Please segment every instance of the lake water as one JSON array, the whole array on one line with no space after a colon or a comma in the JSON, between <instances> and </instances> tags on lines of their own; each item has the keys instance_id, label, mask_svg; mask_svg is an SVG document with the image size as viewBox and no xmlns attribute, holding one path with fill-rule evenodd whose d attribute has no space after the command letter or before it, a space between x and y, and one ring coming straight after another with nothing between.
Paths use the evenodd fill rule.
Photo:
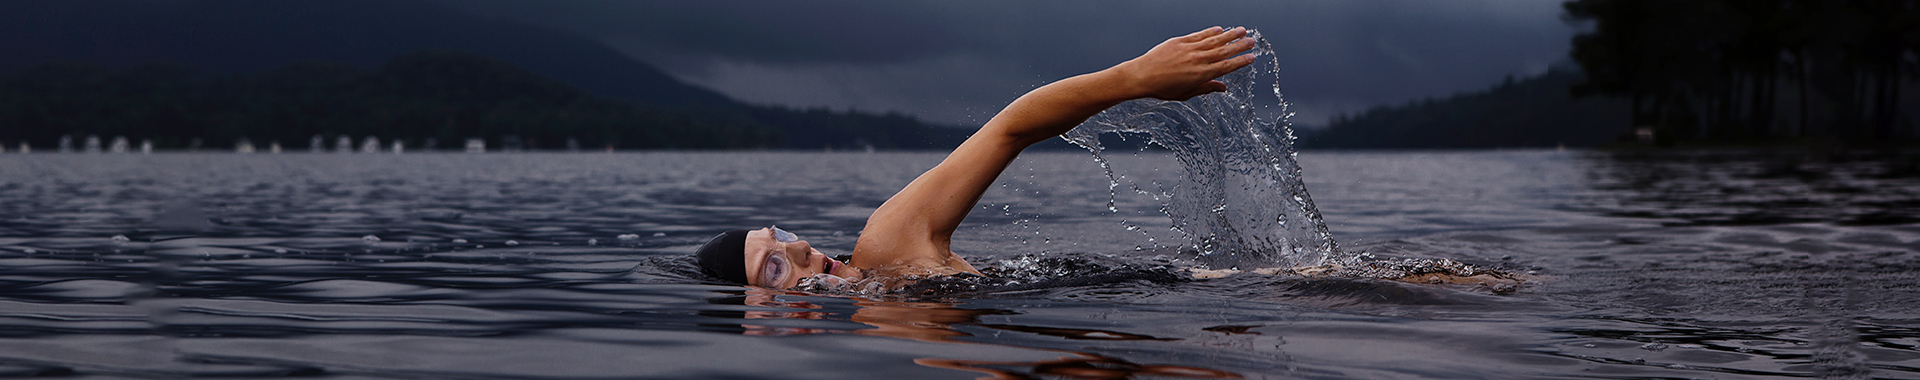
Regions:
<instances>
[{"instance_id":1,"label":"lake water","mask_svg":"<svg viewBox=\"0 0 1920 380\"><path fill-rule=\"evenodd\" d=\"M1156 200L1120 191L1109 211L1109 181L1087 153L1029 153L1010 167L955 236L954 249L989 270L1058 276L1026 286L955 290L920 298L849 299L724 285L698 275L687 255L716 231L778 224L831 254L849 253L866 216L896 190L944 156L932 153L330 154L0 155L0 375L471 378L976 378L1226 377L1348 379L1426 378L1917 379L1920 371L1920 156L1748 152L1632 153L1533 151L1373 153L1308 151L1299 156L1308 188L1343 250L1390 258L1442 258L1529 275L1533 280L1510 293L1472 286L1249 274L1195 281L1163 260L1181 244ZM1179 175L1167 154L1116 155L1165 170L1135 170L1133 181L1165 181Z\"/></svg>"}]
</instances>

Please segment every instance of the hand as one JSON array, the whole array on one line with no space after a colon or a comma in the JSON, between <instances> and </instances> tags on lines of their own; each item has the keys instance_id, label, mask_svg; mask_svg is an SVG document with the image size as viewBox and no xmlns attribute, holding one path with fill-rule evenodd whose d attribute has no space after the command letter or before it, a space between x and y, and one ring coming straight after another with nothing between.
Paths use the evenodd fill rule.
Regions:
<instances>
[{"instance_id":1,"label":"hand","mask_svg":"<svg viewBox=\"0 0 1920 380\"><path fill-rule=\"evenodd\" d=\"M1245 38L1247 31L1243 26L1224 31L1219 27L1213 27L1187 35L1169 39L1139 57L1117 65L1112 68L1133 97L1150 97L1164 100L1183 101L1199 95L1227 90L1225 84L1214 79L1252 63L1255 57L1251 54L1241 54L1255 47L1254 40Z\"/></svg>"}]
</instances>

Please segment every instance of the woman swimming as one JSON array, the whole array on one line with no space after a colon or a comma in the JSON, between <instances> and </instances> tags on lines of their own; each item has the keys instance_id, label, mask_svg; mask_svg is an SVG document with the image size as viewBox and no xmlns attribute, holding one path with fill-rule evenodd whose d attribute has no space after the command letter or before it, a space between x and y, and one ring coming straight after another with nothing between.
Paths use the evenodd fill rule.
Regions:
<instances>
[{"instance_id":1,"label":"woman swimming","mask_svg":"<svg viewBox=\"0 0 1920 380\"><path fill-rule=\"evenodd\" d=\"M1139 57L1096 72L1071 77L1039 87L1016 99L939 163L892 196L869 217L848 264L831 259L792 234L771 226L755 230L734 230L720 234L701 247L696 257L705 274L743 284L775 288L793 287L803 279L822 273L845 279L858 279L868 275L925 276L981 273L950 249L951 235L984 192L1021 151L1031 145L1061 135L1100 112L1128 100L1147 98L1182 101L1204 94L1225 91L1227 85L1214 79L1255 62L1253 54L1244 54L1255 46L1244 28L1225 29L1216 26L1162 42Z\"/></svg>"}]
</instances>

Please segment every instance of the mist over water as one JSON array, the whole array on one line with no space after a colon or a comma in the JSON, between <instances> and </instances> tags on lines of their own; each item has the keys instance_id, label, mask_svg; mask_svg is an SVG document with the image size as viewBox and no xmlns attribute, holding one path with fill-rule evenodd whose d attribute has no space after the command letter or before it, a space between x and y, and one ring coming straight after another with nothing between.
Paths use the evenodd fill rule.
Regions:
<instances>
[{"instance_id":1,"label":"mist over water","mask_svg":"<svg viewBox=\"0 0 1920 380\"><path fill-rule=\"evenodd\" d=\"M1182 102L1148 99L1129 101L1099 114L1063 137L1091 151L1111 181L1109 197L1119 197L1121 191L1146 196L1162 203L1162 210L1173 222L1171 229L1186 237L1182 257L1203 268L1238 269L1314 266L1335 263L1343 257L1305 186L1293 142L1295 138L1287 119L1291 114L1278 86L1278 56L1258 31L1249 31L1248 37L1257 41L1255 63L1221 78L1228 91L1205 95ZM1152 144L1172 151L1184 173L1175 182L1142 181L1139 174L1162 169L1158 167L1125 165L1109 157L1113 154L1101 138L1112 133L1110 139L1147 138ZM1146 144L1130 144L1140 150L1150 149Z\"/></svg>"}]
</instances>

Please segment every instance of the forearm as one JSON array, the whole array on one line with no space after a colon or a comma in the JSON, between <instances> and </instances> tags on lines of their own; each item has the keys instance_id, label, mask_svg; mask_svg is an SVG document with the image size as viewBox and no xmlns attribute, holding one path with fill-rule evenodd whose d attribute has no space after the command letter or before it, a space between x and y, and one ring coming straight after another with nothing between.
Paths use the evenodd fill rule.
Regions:
<instances>
[{"instance_id":1,"label":"forearm","mask_svg":"<svg viewBox=\"0 0 1920 380\"><path fill-rule=\"evenodd\" d=\"M1119 103L1144 96L1138 91L1131 90L1121 83L1122 74L1113 68L1076 76L1042 86L1018 98L983 126L979 133L1000 135L1020 149L1065 133L1094 115Z\"/></svg>"},{"instance_id":2,"label":"forearm","mask_svg":"<svg viewBox=\"0 0 1920 380\"><path fill-rule=\"evenodd\" d=\"M900 203L923 205L913 211L934 217L927 222L936 239L944 239L949 236L990 184L1024 148L1066 132L1096 114L1121 102L1140 97L1116 81L1121 78L1113 69L1068 78L1038 88L1017 99L992 119L937 166L905 188L901 195L944 197L939 199L925 199ZM924 191L930 189L945 189L941 191Z\"/></svg>"},{"instance_id":3,"label":"forearm","mask_svg":"<svg viewBox=\"0 0 1920 380\"><path fill-rule=\"evenodd\" d=\"M1016 99L932 169L921 175L883 204L872 214L855 248L853 265L867 269L901 265L971 271L964 261L952 255L949 245L952 233L989 186L1020 152L1032 144L1063 134L1103 110L1132 99L1147 97L1176 101L1226 89L1224 84L1211 80L1253 62L1250 56L1234 57L1252 46L1250 41L1238 40L1246 34L1243 29L1223 30L1217 27L1170 39L1141 56L1102 71L1080 75L1042 86Z\"/></svg>"}]
</instances>

